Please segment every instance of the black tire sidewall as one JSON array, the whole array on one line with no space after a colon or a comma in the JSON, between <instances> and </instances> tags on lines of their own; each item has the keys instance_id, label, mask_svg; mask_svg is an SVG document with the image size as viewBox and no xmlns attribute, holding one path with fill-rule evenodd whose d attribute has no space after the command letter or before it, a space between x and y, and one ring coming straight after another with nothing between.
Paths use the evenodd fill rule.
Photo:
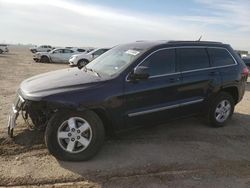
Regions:
<instances>
[{"instance_id":1,"label":"black tire sidewall","mask_svg":"<svg viewBox=\"0 0 250 188\"><path fill-rule=\"evenodd\" d=\"M80 67L82 62L83 63L86 65L82 66L82 67L86 66L88 63L88 61L83 59L82 59L78 61L77 66Z\"/></svg>"},{"instance_id":2,"label":"black tire sidewall","mask_svg":"<svg viewBox=\"0 0 250 188\"><path fill-rule=\"evenodd\" d=\"M49 62L49 58L46 56L42 56L41 58L41 62L44 63L48 63Z\"/></svg>"},{"instance_id":3,"label":"black tire sidewall","mask_svg":"<svg viewBox=\"0 0 250 188\"><path fill-rule=\"evenodd\" d=\"M233 97L229 94L225 92L222 92L218 94L215 100L212 104L209 111L209 121L212 126L217 127L221 127L225 125L226 125L226 124L231 117L234 111L235 103ZM215 117L215 112L217 105L223 100L228 100L230 102L231 108L230 114L228 118L223 122L218 122Z\"/></svg>"},{"instance_id":4,"label":"black tire sidewall","mask_svg":"<svg viewBox=\"0 0 250 188\"><path fill-rule=\"evenodd\" d=\"M93 112L89 111L79 112L71 111L69 112L57 112L50 120L46 129L45 134L45 142L50 153L60 160L75 161L82 161L87 160L95 155L100 149L104 141L105 134L104 129L102 122L98 116ZM58 129L62 123L66 120L70 118L71 117L80 117L84 119L88 122L91 127L92 131L92 139L90 143L86 149L79 153L69 153L62 149L58 142L57 137L57 133Z\"/></svg>"}]
</instances>

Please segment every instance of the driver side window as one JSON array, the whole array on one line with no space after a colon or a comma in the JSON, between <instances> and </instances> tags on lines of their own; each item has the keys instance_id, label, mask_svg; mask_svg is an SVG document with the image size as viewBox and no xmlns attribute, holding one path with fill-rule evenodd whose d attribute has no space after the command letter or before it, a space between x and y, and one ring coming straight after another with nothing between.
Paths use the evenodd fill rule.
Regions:
<instances>
[{"instance_id":1,"label":"driver side window","mask_svg":"<svg viewBox=\"0 0 250 188\"><path fill-rule=\"evenodd\" d=\"M144 62L140 65L148 67L149 74L150 76L154 76L168 74L176 72L175 55L175 49L163 49L165 50L160 50L154 53L146 59L145 58Z\"/></svg>"}]
</instances>

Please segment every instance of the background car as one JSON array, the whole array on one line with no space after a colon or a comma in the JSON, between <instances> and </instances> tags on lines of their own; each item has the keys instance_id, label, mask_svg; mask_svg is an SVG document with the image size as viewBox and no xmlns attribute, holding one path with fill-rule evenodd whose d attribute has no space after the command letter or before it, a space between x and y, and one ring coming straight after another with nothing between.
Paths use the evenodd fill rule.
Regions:
<instances>
[{"instance_id":1,"label":"background car","mask_svg":"<svg viewBox=\"0 0 250 188\"><path fill-rule=\"evenodd\" d=\"M242 58L243 62L244 61L250 71L250 57L249 56L247 57Z\"/></svg>"},{"instance_id":2,"label":"background car","mask_svg":"<svg viewBox=\"0 0 250 188\"><path fill-rule=\"evenodd\" d=\"M37 62L47 63L51 62L66 63L68 62L70 57L75 54L80 54L78 53L80 52L76 51L66 48L58 48L48 52L36 52L38 53L34 54L33 59Z\"/></svg>"},{"instance_id":3,"label":"background car","mask_svg":"<svg viewBox=\"0 0 250 188\"><path fill-rule=\"evenodd\" d=\"M97 57L101 55L110 49L111 48L99 48L97 49L96 49L88 53L84 54L80 54L74 55L70 57L69 62L70 66L74 66L83 67L86 65L90 62Z\"/></svg>"},{"instance_id":4,"label":"background car","mask_svg":"<svg viewBox=\"0 0 250 188\"><path fill-rule=\"evenodd\" d=\"M41 45L37 47L30 48L30 50L32 53L41 52L48 52L52 50L53 49L52 46L48 45Z\"/></svg>"},{"instance_id":5,"label":"background car","mask_svg":"<svg viewBox=\"0 0 250 188\"><path fill-rule=\"evenodd\" d=\"M0 55L2 53L9 52L8 46L5 44L0 44Z\"/></svg>"}]
</instances>

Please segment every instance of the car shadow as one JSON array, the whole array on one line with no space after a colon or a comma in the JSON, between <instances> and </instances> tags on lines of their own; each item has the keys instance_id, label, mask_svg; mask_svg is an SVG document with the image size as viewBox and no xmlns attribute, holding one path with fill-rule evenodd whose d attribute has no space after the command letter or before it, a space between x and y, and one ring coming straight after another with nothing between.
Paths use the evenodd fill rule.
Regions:
<instances>
[{"instance_id":1,"label":"car shadow","mask_svg":"<svg viewBox=\"0 0 250 188\"><path fill-rule=\"evenodd\" d=\"M246 89L245 87L246 91L250 91L250 79L248 79L248 81L246 85Z\"/></svg>"},{"instance_id":2,"label":"car shadow","mask_svg":"<svg viewBox=\"0 0 250 188\"><path fill-rule=\"evenodd\" d=\"M7 133L2 137L0 139L0 155L15 155L26 152L39 149L46 148L44 142L44 132L39 131L35 130L24 129L24 130L14 133L14 138L10 138L7 134Z\"/></svg>"},{"instance_id":3,"label":"car shadow","mask_svg":"<svg viewBox=\"0 0 250 188\"><path fill-rule=\"evenodd\" d=\"M0 58L8 58L9 56L2 54L0 54Z\"/></svg>"},{"instance_id":4,"label":"car shadow","mask_svg":"<svg viewBox=\"0 0 250 188\"><path fill-rule=\"evenodd\" d=\"M99 176L112 176L112 174L116 176L128 176L134 173L140 173L147 165L155 166L150 170L154 171L159 168L176 164L193 161L193 158L197 159L203 158L204 152L201 152L202 148L198 147L200 143L205 143L204 145L224 147L228 142L228 139L238 139L245 142L250 142L250 136L246 136L247 132L245 131L250 131L250 115L246 114L235 113L232 119L227 126L220 128L213 128L204 123L200 118L192 118L177 120L164 124L142 128L127 132L122 133L106 141L101 151L93 158L88 161L82 162L74 162L58 161L61 167L78 174L85 178L86 176L92 181L96 181Z\"/></svg>"},{"instance_id":5,"label":"car shadow","mask_svg":"<svg viewBox=\"0 0 250 188\"><path fill-rule=\"evenodd\" d=\"M65 65L69 65L69 63L53 62L35 62L34 60L34 63L47 64L54 64Z\"/></svg>"}]
</instances>

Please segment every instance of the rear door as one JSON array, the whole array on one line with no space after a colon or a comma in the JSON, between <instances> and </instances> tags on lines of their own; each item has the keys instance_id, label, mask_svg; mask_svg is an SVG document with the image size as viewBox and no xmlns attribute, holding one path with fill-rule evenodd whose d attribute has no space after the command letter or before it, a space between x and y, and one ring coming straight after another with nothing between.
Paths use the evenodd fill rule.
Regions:
<instances>
[{"instance_id":1,"label":"rear door","mask_svg":"<svg viewBox=\"0 0 250 188\"><path fill-rule=\"evenodd\" d=\"M236 62L232 56L227 49L223 48L208 48L208 52L213 66L218 68L219 71L222 78L223 85L238 85L236 79L237 79L235 75L238 75L239 72L238 67Z\"/></svg>"},{"instance_id":2,"label":"rear door","mask_svg":"<svg viewBox=\"0 0 250 188\"><path fill-rule=\"evenodd\" d=\"M176 72L176 66L175 49L164 49L156 52L152 54L143 61L139 66L145 66L149 68L149 73L150 77L145 80L140 80L135 82L131 81L125 81L125 89L124 93L126 104L125 108L125 112L126 126L129 127L137 125L139 126L147 124L155 124L166 121L169 117L174 118L172 117L178 116L178 104L179 96L177 91L180 85L181 81L181 77L180 73Z\"/></svg>"},{"instance_id":3,"label":"rear door","mask_svg":"<svg viewBox=\"0 0 250 188\"><path fill-rule=\"evenodd\" d=\"M203 111L204 104L206 104L208 98L216 88L221 84L221 80L218 68L212 68L208 54L206 48L202 47L184 47L177 49L177 56L180 72L181 70L182 79L183 81L180 88L179 87L179 92L181 96L182 101L181 103L180 114L184 116L195 113L198 113Z\"/></svg>"}]
</instances>

